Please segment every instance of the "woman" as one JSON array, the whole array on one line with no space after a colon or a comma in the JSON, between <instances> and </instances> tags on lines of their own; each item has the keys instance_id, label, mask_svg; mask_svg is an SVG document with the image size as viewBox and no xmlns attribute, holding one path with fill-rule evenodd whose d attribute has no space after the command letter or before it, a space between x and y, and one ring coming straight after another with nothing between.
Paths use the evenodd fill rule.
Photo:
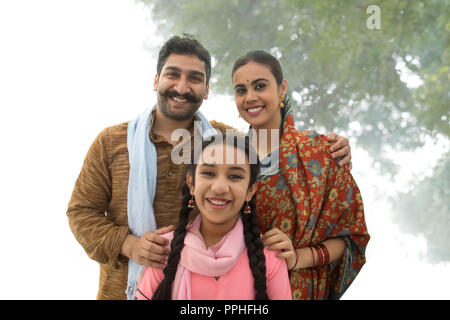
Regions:
<instances>
[{"instance_id":1,"label":"woman","mask_svg":"<svg viewBox=\"0 0 450 320\"><path fill-rule=\"evenodd\" d=\"M194 152L193 155L200 154L199 161L192 158L190 170L187 175L187 185L184 189L183 200L177 229L166 237L171 240L171 249L167 264L164 270L146 267L141 275L136 296L139 299L167 300L174 299L190 300L209 299L234 300L291 299L288 273L285 261L275 257L276 253L263 247L257 221L253 196L256 190L256 180L259 170L259 160L254 163L249 162L251 148L248 137L243 140L244 144L238 143L238 139L229 139L221 135L202 145L201 153ZM190 210L197 206L199 213L191 225L187 227ZM210 154L223 155L223 159L217 159L207 158ZM234 161L227 161L229 154ZM246 159L244 164L237 159Z\"/></svg>"},{"instance_id":2,"label":"woman","mask_svg":"<svg viewBox=\"0 0 450 320\"><path fill-rule=\"evenodd\" d=\"M312 131L300 131L295 128L291 105L287 93L287 83L278 60L264 51L252 51L236 61L232 73L236 103L240 116L250 124L254 143L263 166L258 177L258 189L256 197L259 226L264 235L263 242L271 250L283 250L278 256L285 259L290 273L290 282L294 299L339 299L352 282L365 262L365 251L369 238L364 218L363 206L359 190L347 167L339 167L336 162L330 155L329 146L325 137Z\"/></svg>"}]
</instances>

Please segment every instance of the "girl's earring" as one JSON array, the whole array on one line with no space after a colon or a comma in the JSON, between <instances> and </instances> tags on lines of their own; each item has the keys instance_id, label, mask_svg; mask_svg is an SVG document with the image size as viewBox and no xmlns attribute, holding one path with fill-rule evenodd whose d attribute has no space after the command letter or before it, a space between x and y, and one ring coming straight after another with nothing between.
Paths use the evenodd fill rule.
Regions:
<instances>
[{"instance_id":1,"label":"girl's earring","mask_svg":"<svg viewBox=\"0 0 450 320\"><path fill-rule=\"evenodd\" d=\"M244 214L248 215L251 214L251 208L248 201L247 200L247 204L244 209Z\"/></svg>"},{"instance_id":2,"label":"girl's earring","mask_svg":"<svg viewBox=\"0 0 450 320\"><path fill-rule=\"evenodd\" d=\"M195 203L194 196L191 196L191 198L188 203L188 208L193 209L191 208L195 208Z\"/></svg>"},{"instance_id":3,"label":"girl's earring","mask_svg":"<svg viewBox=\"0 0 450 320\"><path fill-rule=\"evenodd\" d=\"M280 108L284 108L285 107L284 102L285 98L283 95L281 98L280 96L280 101L279 106Z\"/></svg>"}]
</instances>

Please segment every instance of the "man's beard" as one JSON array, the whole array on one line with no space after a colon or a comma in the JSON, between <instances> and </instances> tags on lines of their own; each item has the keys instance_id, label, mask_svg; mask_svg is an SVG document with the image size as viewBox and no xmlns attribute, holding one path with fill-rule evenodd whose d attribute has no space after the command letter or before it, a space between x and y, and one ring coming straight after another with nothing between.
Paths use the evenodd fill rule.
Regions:
<instances>
[{"instance_id":1,"label":"man's beard","mask_svg":"<svg viewBox=\"0 0 450 320\"><path fill-rule=\"evenodd\" d=\"M201 105L203 98L198 98L191 94L187 93L183 95L178 94L177 92L172 90L168 90L164 91L160 90L158 93L158 105L162 113L167 117L174 120L186 120L192 118ZM184 111L176 112L171 111L168 100L173 97L176 97L184 99L189 103Z\"/></svg>"}]
</instances>

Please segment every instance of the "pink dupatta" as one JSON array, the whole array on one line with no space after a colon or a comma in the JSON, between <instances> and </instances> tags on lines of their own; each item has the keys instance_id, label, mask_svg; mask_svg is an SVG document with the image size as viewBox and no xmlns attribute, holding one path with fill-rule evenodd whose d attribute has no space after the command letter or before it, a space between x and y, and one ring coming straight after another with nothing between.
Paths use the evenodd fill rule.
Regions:
<instances>
[{"instance_id":1,"label":"pink dupatta","mask_svg":"<svg viewBox=\"0 0 450 320\"><path fill-rule=\"evenodd\" d=\"M172 292L172 300L191 300L191 295L190 278L191 272L213 277L221 277L232 269L246 248L243 231L243 225L240 218L230 232L226 234L218 244L207 248L200 233L201 215L198 215L188 229L184 242L185 245L181 253L180 259L174 281Z\"/></svg>"}]
</instances>

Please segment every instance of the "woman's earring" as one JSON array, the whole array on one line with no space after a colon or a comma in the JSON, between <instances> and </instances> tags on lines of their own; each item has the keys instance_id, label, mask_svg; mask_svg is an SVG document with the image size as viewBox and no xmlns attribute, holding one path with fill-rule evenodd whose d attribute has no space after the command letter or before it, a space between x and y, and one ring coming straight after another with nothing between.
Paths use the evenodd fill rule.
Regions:
<instances>
[{"instance_id":1,"label":"woman's earring","mask_svg":"<svg viewBox=\"0 0 450 320\"><path fill-rule=\"evenodd\" d=\"M191 198L188 203L188 208L189 208L191 209L195 207L195 203L194 196L191 196Z\"/></svg>"},{"instance_id":2,"label":"woman's earring","mask_svg":"<svg viewBox=\"0 0 450 320\"><path fill-rule=\"evenodd\" d=\"M244 209L244 214L248 215L251 214L251 208L248 201L247 200L247 204Z\"/></svg>"},{"instance_id":3,"label":"woman's earring","mask_svg":"<svg viewBox=\"0 0 450 320\"><path fill-rule=\"evenodd\" d=\"M281 96L280 99L279 107L282 108L286 107L285 106L284 103L285 97L283 96Z\"/></svg>"}]
</instances>

